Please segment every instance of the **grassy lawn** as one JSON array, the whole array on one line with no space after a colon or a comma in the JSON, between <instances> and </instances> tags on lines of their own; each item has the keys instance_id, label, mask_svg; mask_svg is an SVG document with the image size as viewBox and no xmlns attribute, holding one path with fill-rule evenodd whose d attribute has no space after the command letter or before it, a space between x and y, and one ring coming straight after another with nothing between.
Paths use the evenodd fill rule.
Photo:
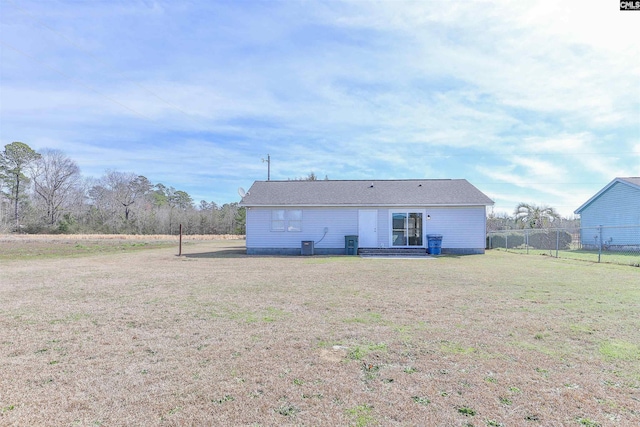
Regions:
<instances>
[{"instance_id":1,"label":"grassy lawn","mask_svg":"<svg viewBox=\"0 0 640 427\"><path fill-rule=\"evenodd\" d=\"M46 241L22 241L18 244L14 243L2 242L3 245L7 245L12 247L0 251L0 261L5 260L21 260L55 258L66 257L80 257L89 255L124 252L131 252L146 249L169 247L176 247L176 243L164 241L143 241L119 240L92 240L88 241L58 240L53 239Z\"/></svg>"},{"instance_id":2,"label":"grassy lawn","mask_svg":"<svg viewBox=\"0 0 640 427\"><path fill-rule=\"evenodd\" d=\"M192 241L178 258L176 247L150 250L96 252L82 256L67 256L64 251L25 256L15 254L20 245L0 244L0 425L109 426L113 425L378 426L640 426L640 268L515 254L493 250L484 255L425 259L366 259L355 257L250 257L243 254L243 241Z\"/></svg>"}]
</instances>

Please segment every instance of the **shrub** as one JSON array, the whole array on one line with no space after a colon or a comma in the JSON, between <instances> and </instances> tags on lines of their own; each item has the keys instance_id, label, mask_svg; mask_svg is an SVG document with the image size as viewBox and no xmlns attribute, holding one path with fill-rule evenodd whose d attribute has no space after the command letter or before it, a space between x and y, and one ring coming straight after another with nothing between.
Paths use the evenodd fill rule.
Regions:
<instances>
[{"instance_id":1,"label":"shrub","mask_svg":"<svg viewBox=\"0 0 640 427\"><path fill-rule=\"evenodd\" d=\"M514 248L520 246L524 244L524 235L520 233L512 233L508 234L494 235L491 238L491 247L488 243L486 247L497 248Z\"/></svg>"},{"instance_id":2,"label":"shrub","mask_svg":"<svg viewBox=\"0 0 640 427\"><path fill-rule=\"evenodd\" d=\"M572 241L572 235L565 231L561 231L557 236L556 231L538 230L528 230L528 244L530 248L547 250L556 249L556 239L558 239L558 250L568 250ZM487 238L487 248L506 248L510 249L520 247L524 247L526 243L524 231L521 233L497 234Z\"/></svg>"},{"instance_id":3,"label":"shrub","mask_svg":"<svg viewBox=\"0 0 640 427\"><path fill-rule=\"evenodd\" d=\"M569 250L572 239L570 234L562 230L558 235L555 231L537 231L531 233L528 240L529 246L535 249L556 249L556 238L557 240L559 250Z\"/></svg>"}]
</instances>

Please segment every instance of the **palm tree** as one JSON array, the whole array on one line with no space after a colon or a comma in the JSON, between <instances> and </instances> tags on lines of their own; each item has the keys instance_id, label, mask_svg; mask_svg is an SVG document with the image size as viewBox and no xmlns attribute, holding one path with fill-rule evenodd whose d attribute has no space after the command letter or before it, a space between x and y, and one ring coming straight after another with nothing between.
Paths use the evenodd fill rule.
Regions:
<instances>
[{"instance_id":1,"label":"palm tree","mask_svg":"<svg viewBox=\"0 0 640 427\"><path fill-rule=\"evenodd\" d=\"M541 206L525 203L520 203L516 208L514 214L516 223L520 225L523 228L537 228L539 229L547 227L553 222L561 217L554 208L547 206Z\"/></svg>"}]
</instances>

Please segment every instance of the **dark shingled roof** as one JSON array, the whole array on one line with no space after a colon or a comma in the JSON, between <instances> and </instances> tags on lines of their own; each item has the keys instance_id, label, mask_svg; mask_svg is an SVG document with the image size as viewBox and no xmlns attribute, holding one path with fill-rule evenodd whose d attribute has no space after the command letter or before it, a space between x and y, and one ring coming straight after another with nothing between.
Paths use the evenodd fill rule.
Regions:
<instances>
[{"instance_id":1,"label":"dark shingled roof","mask_svg":"<svg viewBox=\"0 0 640 427\"><path fill-rule=\"evenodd\" d=\"M417 180L329 180L307 181L256 181L242 200L241 206L430 206L443 205L450 206L493 205L494 202L465 179Z\"/></svg>"}]
</instances>

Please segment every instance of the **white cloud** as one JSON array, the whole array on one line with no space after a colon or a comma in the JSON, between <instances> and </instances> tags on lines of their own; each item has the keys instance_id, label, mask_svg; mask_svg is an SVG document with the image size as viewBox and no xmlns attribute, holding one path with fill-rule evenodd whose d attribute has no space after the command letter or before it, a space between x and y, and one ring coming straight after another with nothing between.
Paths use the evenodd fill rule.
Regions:
<instances>
[{"instance_id":1,"label":"white cloud","mask_svg":"<svg viewBox=\"0 0 640 427\"><path fill-rule=\"evenodd\" d=\"M217 181L262 179L266 174L260 156L274 155L274 175L286 179L314 172L334 178L463 177L496 190L502 204L528 197L547 204L570 205L615 176L640 175L640 135L633 121L640 109L640 59L635 14L618 12L616 3L596 1L485 1L462 3L398 1L390 2L257 2L128 3L119 5L23 2L18 9L6 6L0 19L8 42L30 56L3 49L0 138L5 145L15 139L64 150L86 170L103 170L112 165L186 183L208 174ZM173 163L181 163L185 173L171 177Z\"/></svg>"},{"instance_id":2,"label":"white cloud","mask_svg":"<svg viewBox=\"0 0 640 427\"><path fill-rule=\"evenodd\" d=\"M508 170L504 168L500 170L497 168L488 168L484 166L480 166L475 169L482 174L498 182L511 184L520 188L545 194L550 196L561 197L567 196L567 192L561 189L558 181L549 182L554 176L545 176L536 172L532 173L519 173Z\"/></svg>"},{"instance_id":3,"label":"white cloud","mask_svg":"<svg viewBox=\"0 0 640 427\"><path fill-rule=\"evenodd\" d=\"M524 138L522 148L528 152L533 153L558 153L577 154L587 149L588 143L593 141L592 135L586 132L576 134L562 134L555 136L542 137L538 136Z\"/></svg>"}]
</instances>

